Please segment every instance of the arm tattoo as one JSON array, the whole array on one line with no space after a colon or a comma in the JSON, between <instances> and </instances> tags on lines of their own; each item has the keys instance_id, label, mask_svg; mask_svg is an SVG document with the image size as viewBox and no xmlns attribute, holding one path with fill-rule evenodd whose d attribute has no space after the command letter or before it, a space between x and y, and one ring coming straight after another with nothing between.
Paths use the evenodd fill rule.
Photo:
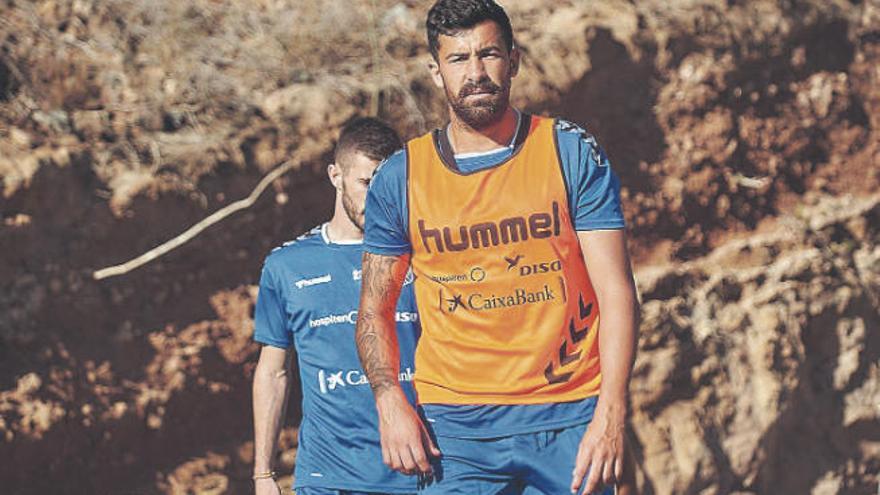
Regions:
<instances>
[{"instance_id":1,"label":"arm tattoo","mask_svg":"<svg viewBox=\"0 0 880 495\"><path fill-rule=\"evenodd\" d=\"M366 375L375 394L398 385L399 354L394 313L408 263L408 257L385 256L365 253L363 259L363 271L361 299L356 330L356 342L359 356Z\"/></svg>"}]
</instances>

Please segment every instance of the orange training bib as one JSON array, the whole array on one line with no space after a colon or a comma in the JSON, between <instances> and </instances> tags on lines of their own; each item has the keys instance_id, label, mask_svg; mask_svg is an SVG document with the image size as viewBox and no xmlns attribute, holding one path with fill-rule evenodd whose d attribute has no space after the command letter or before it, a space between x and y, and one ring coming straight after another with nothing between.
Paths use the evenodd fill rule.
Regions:
<instances>
[{"instance_id":1,"label":"orange training bib","mask_svg":"<svg viewBox=\"0 0 880 495\"><path fill-rule=\"evenodd\" d=\"M416 296L423 331L416 352L415 386L421 403L467 404L529 404L571 401L598 394L601 379L598 349L598 306L571 220L566 187L557 151L554 120L524 115L517 146L509 159L491 168L468 173L458 172L450 156L439 153L440 133L430 133L407 143L409 225Z\"/></svg>"}]
</instances>

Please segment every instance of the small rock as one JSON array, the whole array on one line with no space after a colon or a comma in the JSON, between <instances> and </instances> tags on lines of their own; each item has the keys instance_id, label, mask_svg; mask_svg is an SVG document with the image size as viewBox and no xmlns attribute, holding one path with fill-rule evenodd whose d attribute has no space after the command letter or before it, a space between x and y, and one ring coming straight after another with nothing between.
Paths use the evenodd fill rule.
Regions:
<instances>
[{"instance_id":1,"label":"small rock","mask_svg":"<svg viewBox=\"0 0 880 495\"><path fill-rule=\"evenodd\" d=\"M28 373L18 379L17 386L17 392L23 395L30 394L37 391L42 386L42 379L35 373Z\"/></svg>"},{"instance_id":2,"label":"small rock","mask_svg":"<svg viewBox=\"0 0 880 495\"><path fill-rule=\"evenodd\" d=\"M34 112L32 115L33 120L42 127L44 131L55 133L66 133L71 131L70 119L66 111L60 110L53 110L48 112L38 111Z\"/></svg>"}]
</instances>

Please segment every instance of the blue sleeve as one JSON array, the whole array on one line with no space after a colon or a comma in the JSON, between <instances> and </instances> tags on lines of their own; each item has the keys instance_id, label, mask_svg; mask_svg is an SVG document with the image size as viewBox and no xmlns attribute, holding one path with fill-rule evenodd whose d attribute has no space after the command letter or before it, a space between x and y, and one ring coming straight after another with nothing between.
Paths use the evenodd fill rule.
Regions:
<instances>
[{"instance_id":1,"label":"blue sleeve","mask_svg":"<svg viewBox=\"0 0 880 495\"><path fill-rule=\"evenodd\" d=\"M578 231L623 229L625 225L620 199L620 185L607 157L592 135L576 125L560 120L556 131L564 176L569 194L569 203L571 207L574 227Z\"/></svg>"},{"instance_id":2,"label":"blue sleeve","mask_svg":"<svg viewBox=\"0 0 880 495\"><path fill-rule=\"evenodd\" d=\"M365 251L375 254L396 256L412 252L408 233L406 179L406 150L401 150L390 157L378 168L371 182L366 201L365 214L365 228L364 247Z\"/></svg>"},{"instance_id":3,"label":"blue sleeve","mask_svg":"<svg viewBox=\"0 0 880 495\"><path fill-rule=\"evenodd\" d=\"M260 343L286 349L293 345L290 333L287 328L287 316L282 295L279 293L270 269L270 264L268 258L264 265L261 276L258 295L255 310L255 325L254 340Z\"/></svg>"}]
</instances>

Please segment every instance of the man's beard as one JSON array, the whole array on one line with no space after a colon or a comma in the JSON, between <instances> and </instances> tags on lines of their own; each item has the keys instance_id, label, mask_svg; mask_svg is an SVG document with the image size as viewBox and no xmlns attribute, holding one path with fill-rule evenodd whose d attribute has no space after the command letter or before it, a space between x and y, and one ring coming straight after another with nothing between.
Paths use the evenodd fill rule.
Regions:
<instances>
[{"instance_id":1,"label":"man's beard","mask_svg":"<svg viewBox=\"0 0 880 495\"><path fill-rule=\"evenodd\" d=\"M353 199L349 195L344 186L343 185L342 198L342 203L344 211L353 224L362 232L364 231L364 213L363 208L358 208L355 204Z\"/></svg>"},{"instance_id":2,"label":"man's beard","mask_svg":"<svg viewBox=\"0 0 880 495\"><path fill-rule=\"evenodd\" d=\"M509 97L510 79L506 80L502 86L498 86L487 77L475 83L466 83L460 90L457 96L446 90L447 99L456 115L471 128L479 130L495 124L501 120L509 104ZM471 102L466 101L469 95L489 92L477 101Z\"/></svg>"}]
</instances>

